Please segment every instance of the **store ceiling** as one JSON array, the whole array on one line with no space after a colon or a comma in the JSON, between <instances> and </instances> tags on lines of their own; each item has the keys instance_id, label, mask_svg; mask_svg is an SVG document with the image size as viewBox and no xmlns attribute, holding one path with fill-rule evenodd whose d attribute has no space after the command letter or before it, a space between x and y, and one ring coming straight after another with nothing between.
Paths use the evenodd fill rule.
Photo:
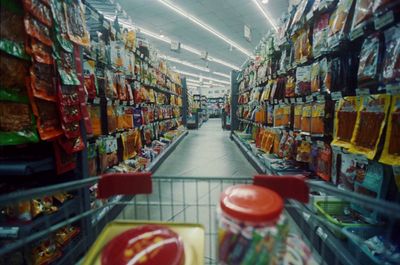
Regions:
<instances>
[{"instance_id":1,"label":"store ceiling","mask_svg":"<svg viewBox=\"0 0 400 265\"><path fill-rule=\"evenodd\" d=\"M247 58L246 52L252 52L261 39L272 27L252 0L157 0L88 0L93 6L109 16L115 16L116 4L120 5L123 11L119 16L120 21L127 22L129 17L134 25L142 29L142 33L151 32L143 35L161 54L194 64L198 66L209 68L210 72L204 71L175 62L169 61L169 65L183 71L228 81L228 78L214 73L215 72L229 75L232 68L223 64L204 60L198 55L181 48L179 52L171 51L169 41L171 40L179 42L189 48L194 48L198 51L207 51L210 58L223 61L223 63L240 67ZM207 24L245 50L244 53L231 45L167 6L165 2L169 3ZM265 4L258 0L277 25L280 15L288 8L288 0L270 0ZM244 38L244 25L250 26L252 33L251 43Z\"/></svg>"}]
</instances>

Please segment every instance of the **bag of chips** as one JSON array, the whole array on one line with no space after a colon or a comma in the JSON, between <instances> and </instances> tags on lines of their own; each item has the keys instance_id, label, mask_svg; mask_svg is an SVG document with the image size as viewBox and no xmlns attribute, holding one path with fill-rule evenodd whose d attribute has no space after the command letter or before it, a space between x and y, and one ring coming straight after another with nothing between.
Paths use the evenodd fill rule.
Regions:
<instances>
[{"instance_id":1,"label":"bag of chips","mask_svg":"<svg viewBox=\"0 0 400 265\"><path fill-rule=\"evenodd\" d=\"M295 91L296 95L301 96L309 95L311 92L311 64L307 66L297 67L296 72L296 87Z\"/></svg>"},{"instance_id":2,"label":"bag of chips","mask_svg":"<svg viewBox=\"0 0 400 265\"><path fill-rule=\"evenodd\" d=\"M31 14L42 23L49 27L53 26L52 25L52 19L51 14L50 7L44 4L42 1L38 0L22 0L25 11L30 13Z\"/></svg>"},{"instance_id":3,"label":"bag of chips","mask_svg":"<svg viewBox=\"0 0 400 265\"><path fill-rule=\"evenodd\" d=\"M64 7L66 22L67 30L69 39L73 42L79 45L85 46L89 46L90 44L89 34L86 28L86 23L84 9L81 0L71 0L68 4L64 2Z\"/></svg>"},{"instance_id":4,"label":"bag of chips","mask_svg":"<svg viewBox=\"0 0 400 265\"><path fill-rule=\"evenodd\" d=\"M372 10L374 3L374 1L366 0L356 0L356 2L353 20L352 27L352 32L356 29L364 22L372 16Z\"/></svg>"},{"instance_id":5,"label":"bag of chips","mask_svg":"<svg viewBox=\"0 0 400 265\"><path fill-rule=\"evenodd\" d=\"M57 88L54 81L54 66L46 64L38 63L34 63L30 69L30 80L33 94L35 97L50 101L57 101Z\"/></svg>"},{"instance_id":6,"label":"bag of chips","mask_svg":"<svg viewBox=\"0 0 400 265\"><path fill-rule=\"evenodd\" d=\"M25 14L24 22L26 33L32 37L37 39L43 43L49 46L53 46L53 42L51 38L50 30L48 27L32 16L28 14Z\"/></svg>"},{"instance_id":7,"label":"bag of chips","mask_svg":"<svg viewBox=\"0 0 400 265\"><path fill-rule=\"evenodd\" d=\"M313 54L314 58L316 58L328 52L328 44L327 40L329 28L329 21L330 15L329 13L325 13L320 15L318 19L314 22L313 39L313 48L312 46Z\"/></svg>"},{"instance_id":8,"label":"bag of chips","mask_svg":"<svg viewBox=\"0 0 400 265\"><path fill-rule=\"evenodd\" d=\"M76 156L73 154L69 154L62 148L58 142L59 141L54 141L53 144L55 158L56 166L56 170L58 175L65 173L72 170L76 168Z\"/></svg>"},{"instance_id":9,"label":"bag of chips","mask_svg":"<svg viewBox=\"0 0 400 265\"><path fill-rule=\"evenodd\" d=\"M377 81L378 67L379 63L380 51L380 41L377 35L371 35L365 39L362 46L360 55L360 59L358 71L358 83L359 87L366 83L370 82Z\"/></svg>"},{"instance_id":10,"label":"bag of chips","mask_svg":"<svg viewBox=\"0 0 400 265\"><path fill-rule=\"evenodd\" d=\"M312 104L304 104L302 110L301 127L301 131L306 133L310 133L311 131L311 127L312 109Z\"/></svg>"},{"instance_id":11,"label":"bag of chips","mask_svg":"<svg viewBox=\"0 0 400 265\"><path fill-rule=\"evenodd\" d=\"M388 118L388 125L387 125L385 141L383 150L379 162L395 166L400 166L400 95L392 95L392 101L390 111Z\"/></svg>"},{"instance_id":12,"label":"bag of chips","mask_svg":"<svg viewBox=\"0 0 400 265\"><path fill-rule=\"evenodd\" d=\"M24 25L23 13L21 12L23 11L21 7L17 1L8 0L6 4L2 2L0 6L0 15L1 19L0 28L0 38L2 41L5 40L21 45L24 43L26 36Z\"/></svg>"},{"instance_id":13,"label":"bag of chips","mask_svg":"<svg viewBox=\"0 0 400 265\"><path fill-rule=\"evenodd\" d=\"M365 155L369 159L374 159L377 151L379 141L386 123L386 118L388 111L390 103L390 96L386 95L371 95L363 98L361 107L359 115L358 114L354 131L351 142L352 146L349 151L351 152Z\"/></svg>"},{"instance_id":14,"label":"bag of chips","mask_svg":"<svg viewBox=\"0 0 400 265\"><path fill-rule=\"evenodd\" d=\"M319 148L318 152L317 161L317 165L316 172L318 176L322 179L326 181L330 181L331 176L332 160L332 152L331 148L329 144L323 143L323 147Z\"/></svg>"},{"instance_id":15,"label":"bag of chips","mask_svg":"<svg viewBox=\"0 0 400 265\"><path fill-rule=\"evenodd\" d=\"M328 43L329 47L333 47L337 45L343 39L347 38L349 24L350 22L350 13L353 2L353 0L339 0L335 10L331 15L329 20L329 24Z\"/></svg>"},{"instance_id":16,"label":"bag of chips","mask_svg":"<svg viewBox=\"0 0 400 265\"><path fill-rule=\"evenodd\" d=\"M398 24L385 31L384 35L385 37L385 48L383 64L383 81L386 83L396 82L400 82L400 24Z\"/></svg>"}]
</instances>

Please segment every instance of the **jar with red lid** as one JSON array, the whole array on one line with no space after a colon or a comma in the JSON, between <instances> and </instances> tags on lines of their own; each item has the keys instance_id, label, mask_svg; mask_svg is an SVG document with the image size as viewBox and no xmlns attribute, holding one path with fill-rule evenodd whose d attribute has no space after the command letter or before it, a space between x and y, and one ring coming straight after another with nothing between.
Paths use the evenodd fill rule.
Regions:
<instances>
[{"instance_id":1,"label":"jar with red lid","mask_svg":"<svg viewBox=\"0 0 400 265\"><path fill-rule=\"evenodd\" d=\"M252 185L235 185L227 188L221 195L219 205L217 209L218 227L218 258L220 264L276 264L281 257L281 253L284 253L285 241L289 230L287 218L282 214L284 206L283 200L279 194L272 190L263 187Z\"/></svg>"}]
</instances>

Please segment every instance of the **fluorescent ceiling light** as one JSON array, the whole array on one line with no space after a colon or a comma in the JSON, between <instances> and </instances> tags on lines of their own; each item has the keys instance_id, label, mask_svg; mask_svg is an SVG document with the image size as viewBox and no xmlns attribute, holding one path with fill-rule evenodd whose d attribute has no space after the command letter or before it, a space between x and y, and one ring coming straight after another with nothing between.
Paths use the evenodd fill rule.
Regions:
<instances>
[{"instance_id":1,"label":"fluorescent ceiling light","mask_svg":"<svg viewBox=\"0 0 400 265\"><path fill-rule=\"evenodd\" d=\"M210 72L210 69L206 67L204 67L197 65L191 63L186 61L180 60L180 59L165 55L162 55L161 58L162 58L169 61L177 63L190 67L206 72Z\"/></svg>"},{"instance_id":2,"label":"fluorescent ceiling light","mask_svg":"<svg viewBox=\"0 0 400 265\"><path fill-rule=\"evenodd\" d=\"M268 0L263 0L261 2L264 4L266 4L270 1Z\"/></svg>"},{"instance_id":3,"label":"fluorescent ceiling light","mask_svg":"<svg viewBox=\"0 0 400 265\"><path fill-rule=\"evenodd\" d=\"M230 79L230 75L225 74L218 72L212 72L213 74L228 78Z\"/></svg>"},{"instance_id":4,"label":"fluorescent ceiling light","mask_svg":"<svg viewBox=\"0 0 400 265\"><path fill-rule=\"evenodd\" d=\"M165 0L159 0L159 3L160 2L174 11L179 14L187 18L191 21L221 39L237 49L247 56L252 57L252 53L244 48L221 33L209 25L205 23L199 19L195 17L185 10L182 9L175 5L169 1Z\"/></svg>"},{"instance_id":5,"label":"fluorescent ceiling light","mask_svg":"<svg viewBox=\"0 0 400 265\"><path fill-rule=\"evenodd\" d=\"M278 32L278 30L272 18L267 13L264 9L262 5L257 1L259 0L253 0L253 1L256 5L257 7L262 13L267 20L269 22L276 32Z\"/></svg>"},{"instance_id":6,"label":"fluorescent ceiling light","mask_svg":"<svg viewBox=\"0 0 400 265\"><path fill-rule=\"evenodd\" d=\"M183 75L194 77L201 79L211 80L212 81L216 82L230 85L230 83L229 81L225 81L209 77L199 75L192 73L187 72L179 70L176 70L174 71Z\"/></svg>"}]
</instances>

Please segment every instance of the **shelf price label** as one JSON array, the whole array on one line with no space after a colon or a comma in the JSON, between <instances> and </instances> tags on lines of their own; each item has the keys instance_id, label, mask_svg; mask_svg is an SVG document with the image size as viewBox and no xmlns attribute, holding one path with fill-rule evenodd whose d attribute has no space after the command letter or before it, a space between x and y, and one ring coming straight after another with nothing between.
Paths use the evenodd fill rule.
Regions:
<instances>
[{"instance_id":1,"label":"shelf price label","mask_svg":"<svg viewBox=\"0 0 400 265\"><path fill-rule=\"evenodd\" d=\"M18 237L19 227L0 227L0 238L16 238Z\"/></svg>"},{"instance_id":2,"label":"shelf price label","mask_svg":"<svg viewBox=\"0 0 400 265\"><path fill-rule=\"evenodd\" d=\"M319 226L316 230L316 234L324 241L326 240L328 236L326 232L324 232L324 230L320 227Z\"/></svg>"},{"instance_id":3,"label":"shelf price label","mask_svg":"<svg viewBox=\"0 0 400 265\"><path fill-rule=\"evenodd\" d=\"M389 10L389 11L382 15L375 18L374 21L374 25L376 30L378 30L391 23L394 21L394 15L392 10Z\"/></svg>"}]
</instances>

